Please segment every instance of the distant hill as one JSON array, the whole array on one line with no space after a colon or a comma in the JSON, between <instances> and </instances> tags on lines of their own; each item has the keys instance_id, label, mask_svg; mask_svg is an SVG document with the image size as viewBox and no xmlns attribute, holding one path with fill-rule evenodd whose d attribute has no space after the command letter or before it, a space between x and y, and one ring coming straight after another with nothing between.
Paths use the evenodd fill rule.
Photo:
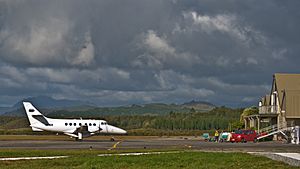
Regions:
<instances>
[{"instance_id":1,"label":"distant hill","mask_svg":"<svg viewBox=\"0 0 300 169\"><path fill-rule=\"evenodd\" d=\"M85 102L78 100L57 99L54 99L50 97L46 96L40 96L36 97L32 97L24 99L16 103L13 107L14 108L19 109L17 108L23 107L22 101L28 101L32 103L36 106L40 108L61 108L68 107L81 106L85 106L89 105L90 106L94 105L93 103Z\"/></svg>"},{"instance_id":2,"label":"distant hill","mask_svg":"<svg viewBox=\"0 0 300 169\"><path fill-rule=\"evenodd\" d=\"M2 115L11 116L25 116L25 112L22 103L24 101L29 101L33 103L42 113L51 117L96 117L108 115L162 115L167 114L171 112L175 112L188 113L194 111L202 112L211 110L215 107L213 104L205 102L197 101L192 101L181 105L173 104L156 103L146 104L139 105L135 104L127 106L111 107L99 107L93 104L88 102L84 102L76 100L60 100L49 97L43 96L38 97L33 97L22 100L17 103L5 113Z\"/></svg>"},{"instance_id":3,"label":"distant hill","mask_svg":"<svg viewBox=\"0 0 300 169\"><path fill-rule=\"evenodd\" d=\"M10 111L13 109L10 107L0 107L0 115Z\"/></svg>"},{"instance_id":4,"label":"distant hill","mask_svg":"<svg viewBox=\"0 0 300 169\"><path fill-rule=\"evenodd\" d=\"M76 100L58 99L54 99L50 97L46 96L39 96L35 97L31 97L24 99L23 99L12 106L13 107L7 108L0 108L0 114L6 115L17 116L24 116L25 114L22 101L26 101L30 102L39 109L44 111L42 112L46 114L50 112L51 112L56 109L65 109L75 107L95 107L95 105L93 103Z\"/></svg>"},{"instance_id":5,"label":"distant hill","mask_svg":"<svg viewBox=\"0 0 300 169\"><path fill-rule=\"evenodd\" d=\"M170 104L156 103L152 103L150 104L138 105L136 104L128 106L110 107L97 107L91 108L84 110L78 110L74 109L72 110L68 109L56 110L49 114L50 115L56 117L60 116L71 117L93 117L111 115L162 115L167 114L171 112L180 112L185 113L190 112L190 109L188 108L183 107L179 105Z\"/></svg>"},{"instance_id":6,"label":"distant hill","mask_svg":"<svg viewBox=\"0 0 300 169\"><path fill-rule=\"evenodd\" d=\"M181 105L183 107L192 109L192 108L196 110L211 110L216 107L216 106L210 103L202 101L197 101L193 100L190 102L188 102Z\"/></svg>"}]
</instances>

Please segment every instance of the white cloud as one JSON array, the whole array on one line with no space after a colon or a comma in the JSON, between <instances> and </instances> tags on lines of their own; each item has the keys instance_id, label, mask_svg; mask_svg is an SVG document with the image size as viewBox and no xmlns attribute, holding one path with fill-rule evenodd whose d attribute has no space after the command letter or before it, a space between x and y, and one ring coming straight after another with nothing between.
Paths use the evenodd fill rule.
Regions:
<instances>
[{"instance_id":1,"label":"white cloud","mask_svg":"<svg viewBox=\"0 0 300 169\"><path fill-rule=\"evenodd\" d=\"M66 44L65 37L69 33L70 26L67 20L54 18L50 18L42 23L33 23L29 26L27 31L26 27L23 34L8 30L3 30L5 35L2 35L2 39L5 39L4 46L5 49L10 50L11 58L13 60L20 60L24 62L35 64L43 64L52 63L55 61L62 60L60 53L64 48Z\"/></svg>"},{"instance_id":2,"label":"white cloud","mask_svg":"<svg viewBox=\"0 0 300 169\"><path fill-rule=\"evenodd\" d=\"M25 74L15 67L11 66L1 66L0 69L0 76L12 79L15 81L22 83L26 82L27 79L26 78L24 75Z\"/></svg>"},{"instance_id":3,"label":"white cloud","mask_svg":"<svg viewBox=\"0 0 300 169\"><path fill-rule=\"evenodd\" d=\"M0 78L0 82L2 87L5 88L14 88L12 89L21 88L22 86L22 84L16 82L11 79L5 78Z\"/></svg>"},{"instance_id":4,"label":"white cloud","mask_svg":"<svg viewBox=\"0 0 300 169\"><path fill-rule=\"evenodd\" d=\"M280 60L285 58L287 54L288 50L286 48L282 48L284 49L275 50L272 52L272 56L275 60L276 59Z\"/></svg>"},{"instance_id":5,"label":"white cloud","mask_svg":"<svg viewBox=\"0 0 300 169\"><path fill-rule=\"evenodd\" d=\"M248 64L252 64L257 65L258 63L258 61L254 58L250 57L246 59L246 63Z\"/></svg>"},{"instance_id":6,"label":"white cloud","mask_svg":"<svg viewBox=\"0 0 300 169\"><path fill-rule=\"evenodd\" d=\"M256 97L245 97L241 100L244 102L248 102L253 103L254 102L258 102L258 98Z\"/></svg>"},{"instance_id":7,"label":"white cloud","mask_svg":"<svg viewBox=\"0 0 300 169\"><path fill-rule=\"evenodd\" d=\"M235 15L223 14L219 14L215 16L202 15L197 13L198 12L191 11L189 12L184 12L183 15L185 19L191 19L194 26L196 26L192 29L200 29L208 33L212 33L215 31L220 31L226 33L228 33L233 36L244 41L246 38L243 32L241 32L238 28L237 22L237 18Z\"/></svg>"},{"instance_id":8,"label":"white cloud","mask_svg":"<svg viewBox=\"0 0 300 169\"><path fill-rule=\"evenodd\" d=\"M298 34L297 5L285 3L280 4L272 2L260 3L260 9L253 3L245 2L237 3L233 1L229 3L204 0L198 3L192 3L185 1L177 1L173 4L168 1L152 1L142 2L138 0L126 3L122 6L106 1L69 3L68 1L49 1L45 2L25 1L7 1L0 4L0 94L5 95L19 94L25 97L29 94L48 94L63 98L79 98L96 99L100 102L113 103L164 101L162 102L185 101L197 98L223 103L234 104L248 100L269 92L271 74L279 69L283 71L297 72L298 39L294 36ZM285 65L275 66L278 59L284 59ZM142 11L138 17L135 11Z\"/></svg>"},{"instance_id":9,"label":"white cloud","mask_svg":"<svg viewBox=\"0 0 300 169\"><path fill-rule=\"evenodd\" d=\"M87 84L92 85L97 85L98 82L99 84L99 78L100 80L106 83L110 83L108 82L113 79L117 79L120 81L129 80L130 78L130 73L120 69L114 68L104 68L106 69L99 68L95 70L84 69L68 68L59 69L53 68L28 68L24 70L25 73L27 78L34 78L38 80L51 82L56 83L69 83L79 85Z\"/></svg>"},{"instance_id":10,"label":"white cloud","mask_svg":"<svg viewBox=\"0 0 300 169\"><path fill-rule=\"evenodd\" d=\"M78 65L87 66L91 64L94 60L95 54L94 44L93 44L91 36L89 32L87 32L85 36L85 42L82 48L79 52L77 57L73 58L72 57L71 64Z\"/></svg>"},{"instance_id":11,"label":"white cloud","mask_svg":"<svg viewBox=\"0 0 300 169\"><path fill-rule=\"evenodd\" d=\"M25 70L25 71L28 78L34 78L40 81L45 81L57 83L70 83L74 77L74 74L76 74L76 71L68 69L61 69L43 68L29 68Z\"/></svg>"},{"instance_id":12,"label":"white cloud","mask_svg":"<svg viewBox=\"0 0 300 169\"><path fill-rule=\"evenodd\" d=\"M17 63L27 63L38 66L60 65L79 66L85 67L90 65L94 62L95 52L95 47L92 40L92 37L89 31L85 33L80 32L74 36L73 33L75 28L72 22L67 18L58 18L50 17L42 21L34 21L29 25L23 25L23 30L18 30L18 28L13 28L7 27L1 30L0 31L0 40L4 43L0 50L5 51L5 59Z\"/></svg>"},{"instance_id":13,"label":"white cloud","mask_svg":"<svg viewBox=\"0 0 300 169\"><path fill-rule=\"evenodd\" d=\"M261 44L266 44L266 37L260 32L256 30L252 27L250 25L246 25L242 22L240 18L233 14L218 14L213 16L205 15L198 14L197 12L193 11L189 11L187 12L183 12L184 19L189 20L193 23L191 25L187 25L184 28L176 27L176 31L198 31L200 30L205 32L209 34L211 34L217 31L227 34L236 39L246 44L247 45L249 45L250 41L254 41Z\"/></svg>"},{"instance_id":14,"label":"white cloud","mask_svg":"<svg viewBox=\"0 0 300 169\"><path fill-rule=\"evenodd\" d=\"M142 36L142 43L137 45L139 46L146 52L139 56L131 63L135 66L142 66L146 65L151 67L154 68L160 68L160 69L167 65L190 66L196 64L198 64L202 61L195 55L193 55L187 52L181 52L171 45L168 41L166 36L160 36L155 32L153 30L149 30L147 33Z\"/></svg>"},{"instance_id":15,"label":"white cloud","mask_svg":"<svg viewBox=\"0 0 300 169\"><path fill-rule=\"evenodd\" d=\"M149 30L144 40L144 44L149 47L148 48L148 49L153 52L158 54L158 56L161 56L165 54L170 55L175 55L175 49L169 45L165 38L161 37L158 36L153 30Z\"/></svg>"},{"instance_id":16,"label":"white cloud","mask_svg":"<svg viewBox=\"0 0 300 169\"><path fill-rule=\"evenodd\" d=\"M229 58L224 56L221 56L217 58L216 63L218 66L226 67L227 66L230 64L230 59Z\"/></svg>"}]
</instances>

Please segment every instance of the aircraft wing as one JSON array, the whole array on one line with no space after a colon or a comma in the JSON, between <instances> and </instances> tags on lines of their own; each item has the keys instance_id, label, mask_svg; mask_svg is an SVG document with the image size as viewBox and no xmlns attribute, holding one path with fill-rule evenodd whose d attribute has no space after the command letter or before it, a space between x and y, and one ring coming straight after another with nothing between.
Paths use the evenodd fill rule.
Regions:
<instances>
[{"instance_id":1,"label":"aircraft wing","mask_svg":"<svg viewBox=\"0 0 300 169\"><path fill-rule=\"evenodd\" d=\"M79 134L83 136L90 136L96 134L89 131L88 130L88 126L79 126L81 127L77 127L75 130L69 131L65 131L64 134L72 137L79 138Z\"/></svg>"},{"instance_id":2,"label":"aircraft wing","mask_svg":"<svg viewBox=\"0 0 300 169\"><path fill-rule=\"evenodd\" d=\"M66 135L76 138L78 137L78 135L70 133L63 133Z\"/></svg>"}]
</instances>

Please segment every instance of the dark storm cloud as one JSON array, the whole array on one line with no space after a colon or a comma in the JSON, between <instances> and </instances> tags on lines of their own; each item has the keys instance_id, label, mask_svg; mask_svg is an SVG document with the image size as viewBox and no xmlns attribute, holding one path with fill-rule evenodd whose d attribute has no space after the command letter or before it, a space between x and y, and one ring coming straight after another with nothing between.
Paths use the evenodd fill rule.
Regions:
<instances>
[{"instance_id":1,"label":"dark storm cloud","mask_svg":"<svg viewBox=\"0 0 300 169\"><path fill-rule=\"evenodd\" d=\"M23 97L39 95L47 95L59 98L80 99L89 100L102 105L111 105L153 102L179 103L193 99L206 100L220 105L241 106L256 104L259 97L269 92L273 73L278 72L298 72L300 41L298 37L300 24L299 20L300 14L298 8L300 1L278 1L274 0L262 1L233 1L197 0L179 1L175 0L147 1L132 0L126 1L117 0L111 1L0 1L0 89L2 105L10 104Z\"/></svg>"}]
</instances>

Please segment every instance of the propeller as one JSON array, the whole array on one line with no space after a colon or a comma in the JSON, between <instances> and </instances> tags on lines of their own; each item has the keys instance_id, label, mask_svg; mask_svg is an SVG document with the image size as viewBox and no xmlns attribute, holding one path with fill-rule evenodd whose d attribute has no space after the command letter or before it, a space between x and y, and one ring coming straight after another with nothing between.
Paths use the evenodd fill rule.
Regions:
<instances>
[{"instance_id":1,"label":"propeller","mask_svg":"<svg viewBox=\"0 0 300 169\"><path fill-rule=\"evenodd\" d=\"M99 123L98 129L98 133L99 133L103 130L100 126L100 125Z\"/></svg>"}]
</instances>

